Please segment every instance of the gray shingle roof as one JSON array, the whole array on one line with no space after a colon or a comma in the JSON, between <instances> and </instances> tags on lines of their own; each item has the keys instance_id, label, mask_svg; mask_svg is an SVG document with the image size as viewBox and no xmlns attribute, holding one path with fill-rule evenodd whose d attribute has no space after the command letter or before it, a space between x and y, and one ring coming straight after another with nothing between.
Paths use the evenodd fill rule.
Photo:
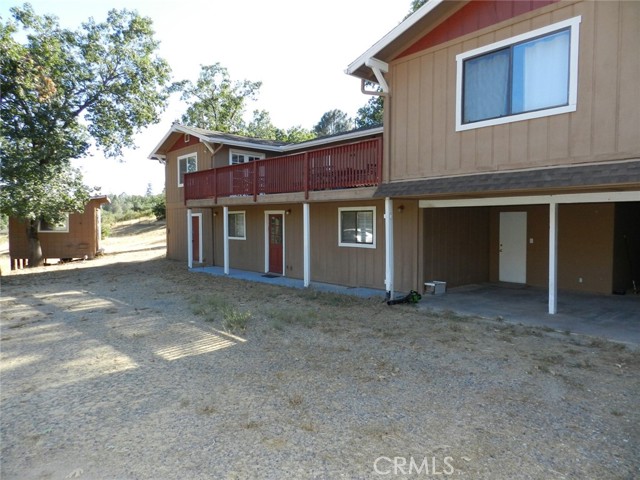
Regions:
<instances>
[{"instance_id":1,"label":"gray shingle roof","mask_svg":"<svg viewBox=\"0 0 640 480\"><path fill-rule=\"evenodd\" d=\"M226 142L240 142L249 143L266 146L283 146L288 144L283 142L239 135L207 130L195 127L187 127L192 131L196 132L200 135L222 143Z\"/></svg>"},{"instance_id":2,"label":"gray shingle roof","mask_svg":"<svg viewBox=\"0 0 640 480\"><path fill-rule=\"evenodd\" d=\"M640 187L640 160L615 162L590 165L555 167L522 171L480 173L478 174L431 178L420 180L380 184L375 194L378 197L389 197L470 194L505 194L522 191L585 187L593 187L623 185Z\"/></svg>"}]
</instances>

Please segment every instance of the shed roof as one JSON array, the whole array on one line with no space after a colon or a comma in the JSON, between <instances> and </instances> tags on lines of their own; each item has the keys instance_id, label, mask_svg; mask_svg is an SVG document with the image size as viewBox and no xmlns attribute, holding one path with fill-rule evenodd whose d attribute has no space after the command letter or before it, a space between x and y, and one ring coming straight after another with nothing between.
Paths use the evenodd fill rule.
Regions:
<instances>
[{"instance_id":1,"label":"shed roof","mask_svg":"<svg viewBox=\"0 0 640 480\"><path fill-rule=\"evenodd\" d=\"M399 197L458 196L462 195L477 196L513 194L520 192L540 191L560 189L613 187L636 188L640 185L640 160L611 162L604 163L542 168L516 171L493 172L432 178L383 184L379 186L374 196L381 197Z\"/></svg>"}]
</instances>

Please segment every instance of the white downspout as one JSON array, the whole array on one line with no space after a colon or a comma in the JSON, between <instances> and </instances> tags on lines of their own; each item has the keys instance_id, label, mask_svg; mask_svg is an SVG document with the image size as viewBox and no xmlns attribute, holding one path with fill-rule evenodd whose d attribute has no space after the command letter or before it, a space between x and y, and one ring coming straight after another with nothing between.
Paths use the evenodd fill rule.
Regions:
<instances>
[{"instance_id":1,"label":"white downspout","mask_svg":"<svg viewBox=\"0 0 640 480\"><path fill-rule=\"evenodd\" d=\"M224 274L229 276L229 253L228 216L229 212L228 210L228 206L223 206L223 241L224 261L223 259L224 265Z\"/></svg>"},{"instance_id":2,"label":"white downspout","mask_svg":"<svg viewBox=\"0 0 640 480\"><path fill-rule=\"evenodd\" d=\"M558 204L554 202L549 204L549 287L548 310L548 314L557 314L557 262L558 250L557 246L558 234Z\"/></svg>"},{"instance_id":3,"label":"white downspout","mask_svg":"<svg viewBox=\"0 0 640 480\"><path fill-rule=\"evenodd\" d=\"M192 213L192 209L188 208L187 211L187 239L188 261L188 268L191 269L193 265L193 254L192 250L193 246L193 232Z\"/></svg>"},{"instance_id":4,"label":"white downspout","mask_svg":"<svg viewBox=\"0 0 640 480\"><path fill-rule=\"evenodd\" d=\"M385 280L386 295L388 300L393 300L394 292L394 253L393 230L393 201L390 197L386 197L385 200Z\"/></svg>"},{"instance_id":5,"label":"white downspout","mask_svg":"<svg viewBox=\"0 0 640 480\"><path fill-rule=\"evenodd\" d=\"M305 288L310 286L310 207L309 203L303 203L303 268L304 286Z\"/></svg>"}]
</instances>

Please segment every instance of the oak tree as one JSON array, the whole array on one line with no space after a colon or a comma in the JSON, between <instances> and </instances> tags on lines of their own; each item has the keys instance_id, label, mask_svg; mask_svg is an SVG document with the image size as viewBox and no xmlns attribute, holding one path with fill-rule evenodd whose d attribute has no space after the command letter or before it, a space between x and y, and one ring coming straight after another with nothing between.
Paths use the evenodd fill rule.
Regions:
<instances>
[{"instance_id":1,"label":"oak tree","mask_svg":"<svg viewBox=\"0 0 640 480\"><path fill-rule=\"evenodd\" d=\"M134 147L134 136L146 125L157 122L171 90L169 64L155 53L159 44L154 38L151 20L129 10L109 11L106 21L98 23L91 18L74 31L60 27L57 17L46 15L37 15L29 4L11 9L12 18L0 24L0 84L2 89L0 101L0 213L26 220L30 247L29 266L37 266L43 261L38 234L38 222L58 223L67 213L82 210L91 193L83 183L80 172L72 168L70 160L87 156L92 143L108 157L121 157L123 148Z\"/></svg>"},{"instance_id":2,"label":"oak tree","mask_svg":"<svg viewBox=\"0 0 640 480\"><path fill-rule=\"evenodd\" d=\"M219 63L211 65L202 65L198 80L194 83L188 80L181 82L182 95L181 99L189 104L188 108L181 118L181 123L188 126L217 131L225 133L242 134L245 128L243 117L248 100L255 100L262 83L247 80L233 81L227 69Z\"/></svg>"}]
</instances>

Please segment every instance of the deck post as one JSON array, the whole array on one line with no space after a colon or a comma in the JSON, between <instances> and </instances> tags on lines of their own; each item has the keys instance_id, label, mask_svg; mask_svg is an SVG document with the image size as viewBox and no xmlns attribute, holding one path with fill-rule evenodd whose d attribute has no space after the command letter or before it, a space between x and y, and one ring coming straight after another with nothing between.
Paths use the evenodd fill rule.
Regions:
<instances>
[{"instance_id":1,"label":"deck post","mask_svg":"<svg viewBox=\"0 0 640 480\"><path fill-rule=\"evenodd\" d=\"M224 274L229 276L229 238L228 231L229 233L228 222L228 217L229 213L228 206L225 205L223 208L223 235L224 265Z\"/></svg>"},{"instance_id":2,"label":"deck post","mask_svg":"<svg viewBox=\"0 0 640 480\"><path fill-rule=\"evenodd\" d=\"M310 286L310 207L309 203L303 203L303 265L304 287L306 288Z\"/></svg>"},{"instance_id":3,"label":"deck post","mask_svg":"<svg viewBox=\"0 0 640 480\"><path fill-rule=\"evenodd\" d=\"M188 268L191 269L193 265L193 250L192 252L193 244L193 234L192 213L192 209L188 208L187 211L187 242L188 264Z\"/></svg>"},{"instance_id":4,"label":"deck post","mask_svg":"<svg viewBox=\"0 0 640 480\"><path fill-rule=\"evenodd\" d=\"M548 314L557 314L557 263L558 249L557 245L558 235L558 204L554 202L549 204L549 285Z\"/></svg>"},{"instance_id":5,"label":"deck post","mask_svg":"<svg viewBox=\"0 0 640 480\"><path fill-rule=\"evenodd\" d=\"M385 281L386 295L388 300L393 300L394 291L394 254L393 231L393 200L389 197L385 197L385 213L384 217L385 221Z\"/></svg>"}]
</instances>

